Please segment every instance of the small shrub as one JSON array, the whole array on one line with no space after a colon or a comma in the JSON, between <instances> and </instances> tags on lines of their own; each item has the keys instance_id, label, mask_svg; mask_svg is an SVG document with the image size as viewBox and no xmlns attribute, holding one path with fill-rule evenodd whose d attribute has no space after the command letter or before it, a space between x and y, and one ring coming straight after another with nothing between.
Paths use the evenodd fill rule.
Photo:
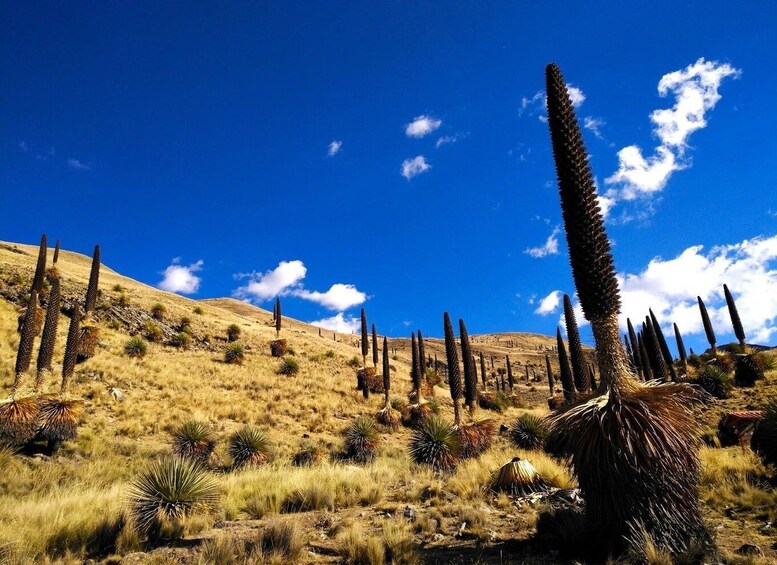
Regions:
<instances>
[{"instance_id":1,"label":"small shrub","mask_svg":"<svg viewBox=\"0 0 777 565\"><path fill-rule=\"evenodd\" d=\"M714 365L707 365L697 380L697 384L709 394L714 397L720 399L729 398L732 387L730 379L720 368Z\"/></svg>"},{"instance_id":2,"label":"small shrub","mask_svg":"<svg viewBox=\"0 0 777 565\"><path fill-rule=\"evenodd\" d=\"M122 293L125 290L123 286L122 285L117 283L112 288L113 291L118 293Z\"/></svg>"},{"instance_id":3,"label":"small shrub","mask_svg":"<svg viewBox=\"0 0 777 565\"><path fill-rule=\"evenodd\" d=\"M155 322L151 321L147 321L143 326L143 334L148 341L153 342L158 342L162 341L163 337L163 333L159 325Z\"/></svg>"},{"instance_id":4,"label":"small shrub","mask_svg":"<svg viewBox=\"0 0 777 565\"><path fill-rule=\"evenodd\" d=\"M201 306L197 306L193 309L193 313L197 315L202 315L204 314L204 310Z\"/></svg>"},{"instance_id":5,"label":"small shrub","mask_svg":"<svg viewBox=\"0 0 777 565\"><path fill-rule=\"evenodd\" d=\"M230 344L226 347L225 352L224 361L228 364L242 364L244 360L245 352L243 345L238 342L235 342Z\"/></svg>"},{"instance_id":6,"label":"small shrub","mask_svg":"<svg viewBox=\"0 0 777 565\"><path fill-rule=\"evenodd\" d=\"M126 355L132 358L142 358L147 354L148 343L146 339L141 336L133 336L125 343L124 351Z\"/></svg>"},{"instance_id":7,"label":"small shrub","mask_svg":"<svg viewBox=\"0 0 777 565\"><path fill-rule=\"evenodd\" d=\"M204 465L207 463L212 453L215 448L216 442L213 438L210 428L204 423L194 420L189 420L173 433L173 450L176 455L190 459Z\"/></svg>"},{"instance_id":8,"label":"small shrub","mask_svg":"<svg viewBox=\"0 0 777 565\"><path fill-rule=\"evenodd\" d=\"M345 447L347 457L357 462L364 463L368 462L374 459L379 439L378 429L373 419L365 416L361 416L352 423L346 431Z\"/></svg>"},{"instance_id":9,"label":"small shrub","mask_svg":"<svg viewBox=\"0 0 777 565\"><path fill-rule=\"evenodd\" d=\"M233 460L233 466L239 468L248 465L261 465L269 461L272 457L273 448L268 436L261 430L251 425L247 425L232 435L229 441L229 453Z\"/></svg>"},{"instance_id":10,"label":"small shrub","mask_svg":"<svg viewBox=\"0 0 777 565\"><path fill-rule=\"evenodd\" d=\"M360 358L357 356L353 356L347 363L349 367L354 368L356 368L361 367L362 363Z\"/></svg>"},{"instance_id":11,"label":"small shrub","mask_svg":"<svg viewBox=\"0 0 777 565\"><path fill-rule=\"evenodd\" d=\"M270 521L259 537L259 545L266 556L282 559L282 563L289 563L298 561L301 557L302 551L306 543L301 530L296 520L290 519Z\"/></svg>"},{"instance_id":12,"label":"small shrub","mask_svg":"<svg viewBox=\"0 0 777 565\"><path fill-rule=\"evenodd\" d=\"M123 293L121 293L118 298L118 305L122 307L125 307L129 305L129 299L127 295Z\"/></svg>"},{"instance_id":13,"label":"small shrub","mask_svg":"<svg viewBox=\"0 0 777 565\"><path fill-rule=\"evenodd\" d=\"M298 452L292 457L292 464L299 467L312 465L322 460L324 456L324 450L317 444L310 443L302 446Z\"/></svg>"},{"instance_id":14,"label":"small shrub","mask_svg":"<svg viewBox=\"0 0 777 565\"><path fill-rule=\"evenodd\" d=\"M326 358L331 359L335 357L335 352L332 350L330 349L326 351L324 355Z\"/></svg>"},{"instance_id":15,"label":"small shrub","mask_svg":"<svg viewBox=\"0 0 777 565\"><path fill-rule=\"evenodd\" d=\"M410 445L410 456L415 463L430 466L438 471L452 471L456 466L459 458L461 447L458 433L452 424L435 415L430 417L417 429L413 433Z\"/></svg>"},{"instance_id":16,"label":"small shrub","mask_svg":"<svg viewBox=\"0 0 777 565\"><path fill-rule=\"evenodd\" d=\"M191 325L192 321L190 317L186 316L183 316L180 321L178 327L179 331L184 331L187 329L191 330Z\"/></svg>"},{"instance_id":17,"label":"small shrub","mask_svg":"<svg viewBox=\"0 0 777 565\"><path fill-rule=\"evenodd\" d=\"M239 325L235 324L231 324L227 329L227 338L229 342L236 342L239 338L241 334L241 329Z\"/></svg>"},{"instance_id":18,"label":"small shrub","mask_svg":"<svg viewBox=\"0 0 777 565\"><path fill-rule=\"evenodd\" d=\"M292 376L296 375L299 371L299 364L295 359L287 357L283 359L276 372L282 375Z\"/></svg>"},{"instance_id":19,"label":"small shrub","mask_svg":"<svg viewBox=\"0 0 777 565\"><path fill-rule=\"evenodd\" d=\"M195 510L214 506L219 498L218 485L208 472L194 462L178 457L165 457L154 462L134 480L130 488L129 501L132 515L139 530L151 538L157 538L163 527L165 519L178 525Z\"/></svg>"},{"instance_id":20,"label":"small shrub","mask_svg":"<svg viewBox=\"0 0 777 565\"><path fill-rule=\"evenodd\" d=\"M548 434L548 429L544 419L532 414L524 414L518 418L509 431L509 435L510 439L515 446L521 449L529 450L542 449Z\"/></svg>"},{"instance_id":21,"label":"small shrub","mask_svg":"<svg viewBox=\"0 0 777 565\"><path fill-rule=\"evenodd\" d=\"M190 346L191 342L191 337L189 333L182 331L172 337L170 342L172 346L180 348L184 350L188 350Z\"/></svg>"},{"instance_id":22,"label":"small shrub","mask_svg":"<svg viewBox=\"0 0 777 565\"><path fill-rule=\"evenodd\" d=\"M160 303L157 303L152 306L151 310L151 314L154 319L162 321L167 311L166 307Z\"/></svg>"}]
</instances>

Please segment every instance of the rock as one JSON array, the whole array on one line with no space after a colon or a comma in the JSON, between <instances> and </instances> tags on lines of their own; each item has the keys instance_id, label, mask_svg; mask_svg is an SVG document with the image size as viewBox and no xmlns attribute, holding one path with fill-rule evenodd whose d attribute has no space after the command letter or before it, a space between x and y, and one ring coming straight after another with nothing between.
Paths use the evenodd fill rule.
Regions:
<instances>
[{"instance_id":1,"label":"rock","mask_svg":"<svg viewBox=\"0 0 777 565\"><path fill-rule=\"evenodd\" d=\"M403 511L403 517L407 520L411 522L415 522L417 518L417 511L415 507L408 505Z\"/></svg>"},{"instance_id":2,"label":"rock","mask_svg":"<svg viewBox=\"0 0 777 565\"><path fill-rule=\"evenodd\" d=\"M117 402L122 402L125 400L125 396L123 392L119 389L115 387L110 387L109 392L112 398Z\"/></svg>"},{"instance_id":3,"label":"rock","mask_svg":"<svg viewBox=\"0 0 777 565\"><path fill-rule=\"evenodd\" d=\"M764 557L764 553L762 549L754 544L744 544L734 552L739 555L752 556Z\"/></svg>"}]
</instances>

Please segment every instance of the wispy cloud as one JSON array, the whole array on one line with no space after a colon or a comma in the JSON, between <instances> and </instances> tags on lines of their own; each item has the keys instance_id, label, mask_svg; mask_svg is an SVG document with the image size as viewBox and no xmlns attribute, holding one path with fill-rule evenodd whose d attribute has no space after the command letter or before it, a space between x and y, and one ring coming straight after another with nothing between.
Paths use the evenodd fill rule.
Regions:
<instances>
[{"instance_id":1,"label":"wispy cloud","mask_svg":"<svg viewBox=\"0 0 777 565\"><path fill-rule=\"evenodd\" d=\"M458 133L451 135L445 135L438 138L435 144L435 148L439 148L444 145L448 144L452 144L467 137L468 133Z\"/></svg>"},{"instance_id":2,"label":"wispy cloud","mask_svg":"<svg viewBox=\"0 0 777 565\"><path fill-rule=\"evenodd\" d=\"M331 310L339 311L343 311L357 305L363 304L367 299L366 293L360 291L352 284L335 283L326 292L310 291L303 289L297 289L292 292L293 295L321 305Z\"/></svg>"},{"instance_id":3,"label":"wispy cloud","mask_svg":"<svg viewBox=\"0 0 777 565\"><path fill-rule=\"evenodd\" d=\"M560 226L556 226L551 233L543 245L538 247L532 247L528 248L523 252L534 258L543 258L549 255L554 255L559 253L558 244L558 237L561 232Z\"/></svg>"},{"instance_id":4,"label":"wispy cloud","mask_svg":"<svg viewBox=\"0 0 777 565\"><path fill-rule=\"evenodd\" d=\"M405 125L405 133L408 137L421 138L431 133L436 130L442 125L442 121L427 115L416 116L410 123Z\"/></svg>"},{"instance_id":5,"label":"wispy cloud","mask_svg":"<svg viewBox=\"0 0 777 565\"><path fill-rule=\"evenodd\" d=\"M360 327L360 319L356 317L347 317L341 312L334 316L309 322L311 325L325 329L335 331L339 333L355 333Z\"/></svg>"},{"instance_id":6,"label":"wispy cloud","mask_svg":"<svg viewBox=\"0 0 777 565\"><path fill-rule=\"evenodd\" d=\"M90 165L83 162L77 159L73 158L69 158L67 161L68 168L69 167L76 170L92 171L92 167Z\"/></svg>"},{"instance_id":7,"label":"wispy cloud","mask_svg":"<svg viewBox=\"0 0 777 565\"><path fill-rule=\"evenodd\" d=\"M327 153L329 157L333 157L340 152L342 145L342 140L334 140L329 144Z\"/></svg>"},{"instance_id":8,"label":"wispy cloud","mask_svg":"<svg viewBox=\"0 0 777 565\"><path fill-rule=\"evenodd\" d=\"M189 295L197 292L201 282L201 278L195 274L202 269L204 263L201 259L190 265L186 266L180 264L180 258L175 258L167 268L162 273L164 279L157 284L158 288L165 291Z\"/></svg>"},{"instance_id":9,"label":"wispy cloud","mask_svg":"<svg viewBox=\"0 0 777 565\"><path fill-rule=\"evenodd\" d=\"M427 162L423 155L419 155L414 158L404 160L401 166L401 175L409 181L410 180L417 175L427 171L432 167Z\"/></svg>"},{"instance_id":10,"label":"wispy cloud","mask_svg":"<svg viewBox=\"0 0 777 565\"><path fill-rule=\"evenodd\" d=\"M720 100L719 88L724 78L740 76L741 71L728 64L701 58L684 69L668 73L661 78L658 84L658 92L661 97L674 96L675 103L671 108L657 109L650 114L654 135L660 140L652 155L645 156L640 146L632 145L625 147L618 152L619 169L604 181L610 188L603 194L614 202L635 200L639 198L648 198L664 189L673 173L690 166L690 161L686 156L689 138L694 132L707 126L706 114L713 109Z\"/></svg>"},{"instance_id":11,"label":"wispy cloud","mask_svg":"<svg viewBox=\"0 0 777 565\"><path fill-rule=\"evenodd\" d=\"M27 143L25 142L27 141L21 140L18 145L21 152L27 152L29 148Z\"/></svg>"},{"instance_id":12,"label":"wispy cloud","mask_svg":"<svg viewBox=\"0 0 777 565\"><path fill-rule=\"evenodd\" d=\"M545 316L555 312L559 307L562 294L559 290L554 290L542 299L540 301L538 308L533 311L537 314Z\"/></svg>"},{"instance_id":13,"label":"wispy cloud","mask_svg":"<svg viewBox=\"0 0 777 565\"><path fill-rule=\"evenodd\" d=\"M545 114L547 105L546 102L547 98L544 90L540 90L530 97L522 97L519 109L519 117L525 114L532 115L536 115L540 121L546 122L547 118ZM586 97L581 89L571 84L567 83L567 90L571 99L573 106L577 108L582 105Z\"/></svg>"},{"instance_id":14,"label":"wispy cloud","mask_svg":"<svg viewBox=\"0 0 777 565\"><path fill-rule=\"evenodd\" d=\"M583 127L593 133L596 138L604 140L604 138L601 132L601 128L603 128L606 124L605 120L601 118L597 118L590 116L586 116L583 121Z\"/></svg>"}]
</instances>

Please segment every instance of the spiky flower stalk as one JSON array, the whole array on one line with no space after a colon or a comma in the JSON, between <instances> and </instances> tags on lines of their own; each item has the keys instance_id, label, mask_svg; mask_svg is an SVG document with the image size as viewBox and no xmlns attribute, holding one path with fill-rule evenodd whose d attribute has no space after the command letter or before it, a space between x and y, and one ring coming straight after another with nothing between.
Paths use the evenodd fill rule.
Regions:
<instances>
[{"instance_id":1,"label":"spiky flower stalk","mask_svg":"<svg viewBox=\"0 0 777 565\"><path fill-rule=\"evenodd\" d=\"M463 318L459 322L462 357L464 368L464 394L465 404L469 410L470 414L474 414L478 401L478 387L477 376L475 372L475 366L468 333Z\"/></svg>"},{"instance_id":2,"label":"spiky flower stalk","mask_svg":"<svg viewBox=\"0 0 777 565\"><path fill-rule=\"evenodd\" d=\"M700 396L692 387L675 383L641 387L634 379L620 341L618 322L620 299L613 260L585 147L566 84L558 67L551 63L546 70L548 118L572 273L584 315L590 322L596 344L600 378L599 396L575 404L552 418L553 447L569 456L584 498L587 522L600 534L615 548L636 529L644 529L659 546L674 554L686 550L691 542L709 540L700 517L698 505L699 462L697 452L698 423L691 409Z\"/></svg>"},{"instance_id":3,"label":"spiky flower stalk","mask_svg":"<svg viewBox=\"0 0 777 565\"><path fill-rule=\"evenodd\" d=\"M669 379L667 370L654 327L650 318L646 316L643 326L643 334L653 377L655 379L665 382Z\"/></svg>"},{"instance_id":4,"label":"spiky flower stalk","mask_svg":"<svg viewBox=\"0 0 777 565\"><path fill-rule=\"evenodd\" d=\"M383 379L385 401L387 410L390 407L390 368L388 346L387 339L384 335L382 357Z\"/></svg>"},{"instance_id":5,"label":"spiky flower stalk","mask_svg":"<svg viewBox=\"0 0 777 565\"><path fill-rule=\"evenodd\" d=\"M628 334L633 355L633 359L637 375L641 377L645 380L642 371L642 366L641 353L639 350L639 345L635 331L631 321L628 317L627 320Z\"/></svg>"},{"instance_id":6,"label":"spiky flower stalk","mask_svg":"<svg viewBox=\"0 0 777 565\"><path fill-rule=\"evenodd\" d=\"M569 353L575 386L578 392L586 392L590 387L587 376L586 367L579 331L570 297L564 293L564 313L567 332L567 337L569 344Z\"/></svg>"},{"instance_id":7,"label":"spiky flower stalk","mask_svg":"<svg viewBox=\"0 0 777 565\"><path fill-rule=\"evenodd\" d=\"M651 367L650 358L645 341L645 337L642 331L639 332L638 339L639 355L642 367L643 381L649 381L654 379L653 373Z\"/></svg>"},{"instance_id":8,"label":"spiky flower stalk","mask_svg":"<svg viewBox=\"0 0 777 565\"><path fill-rule=\"evenodd\" d=\"M57 240L55 246L53 258L53 264L55 265L57 264L60 250L60 242L61 241Z\"/></svg>"},{"instance_id":9,"label":"spiky flower stalk","mask_svg":"<svg viewBox=\"0 0 777 565\"><path fill-rule=\"evenodd\" d=\"M79 345L78 343L80 334L80 311L78 303L76 303L73 310L70 323L67 337L62 369L62 374L61 391L65 392L72 377L76 363Z\"/></svg>"},{"instance_id":10,"label":"spiky flower stalk","mask_svg":"<svg viewBox=\"0 0 777 565\"><path fill-rule=\"evenodd\" d=\"M481 375L481 380L485 391L487 388L487 377L485 364L483 355L480 351L479 356Z\"/></svg>"},{"instance_id":11,"label":"spiky flower stalk","mask_svg":"<svg viewBox=\"0 0 777 565\"><path fill-rule=\"evenodd\" d=\"M716 337L704 302L700 296L697 296L697 299L704 328L706 336L713 354L717 356Z\"/></svg>"},{"instance_id":12,"label":"spiky flower stalk","mask_svg":"<svg viewBox=\"0 0 777 565\"><path fill-rule=\"evenodd\" d=\"M417 341L416 339L414 331L411 335L411 376L413 391L419 404L421 400L421 392L422 378L421 374Z\"/></svg>"},{"instance_id":13,"label":"spiky flower stalk","mask_svg":"<svg viewBox=\"0 0 777 565\"><path fill-rule=\"evenodd\" d=\"M549 388L550 392L550 396L553 397L554 395L554 378L551 365L550 359L548 354L545 355L546 366L546 370L548 378Z\"/></svg>"},{"instance_id":14,"label":"spiky flower stalk","mask_svg":"<svg viewBox=\"0 0 777 565\"><path fill-rule=\"evenodd\" d=\"M426 366L425 347L423 338L422 334L419 329L417 333L418 347L419 361L421 372L421 378L425 380L426 372Z\"/></svg>"},{"instance_id":15,"label":"spiky flower stalk","mask_svg":"<svg viewBox=\"0 0 777 565\"><path fill-rule=\"evenodd\" d=\"M575 392L573 376L568 357L566 348L561 333L560 328L557 328L557 345L558 351L560 376L565 402L570 403L575 400ZM528 366L527 368L527 376L528 374Z\"/></svg>"},{"instance_id":16,"label":"spiky flower stalk","mask_svg":"<svg viewBox=\"0 0 777 565\"><path fill-rule=\"evenodd\" d=\"M47 258L47 237L44 233L41 238L38 257L32 285L31 289L33 292L40 293L42 289L43 282L45 274Z\"/></svg>"},{"instance_id":17,"label":"spiky flower stalk","mask_svg":"<svg viewBox=\"0 0 777 565\"><path fill-rule=\"evenodd\" d=\"M372 354L373 362L373 366L377 369L378 358L379 358L377 337L375 324L372 324L372 347L373 351Z\"/></svg>"},{"instance_id":18,"label":"spiky flower stalk","mask_svg":"<svg viewBox=\"0 0 777 565\"><path fill-rule=\"evenodd\" d=\"M656 335L660 350L669 373L673 382L677 382L677 375L674 366L674 361L670 351L665 337L657 319L651 308L649 308L649 313L653 328Z\"/></svg>"},{"instance_id":19,"label":"spiky flower stalk","mask_svg":"<svg viewBox=\"0 0 777 565\"><path fill-rule=\"evenodd\" d=\"M276 336L279 340L282 324L282 312L281 308L280 297L276 298L275 311L276 311L275 322Z\"/></svg>"},{"instance_id":20,"label":"spiky flower stalk","mask_svg":"<svg viewBox=\"0 0 777 565\"><path fill-rule=\"evenodd\" d=\"M32 291L24 317L15 367L15 375L12 392L12 396L16 395L22 376L29 368L31 361L34 344L35 334L35 321L38 304L38 295L36 291Z\"/></svg>"},{"instance_id":21,"label":"spiky flower stalk","mask_svg":"<svg viewBox=\"0 0 777 565\"><path fill-rule=\"evenodd\" d=\"M35 390L37 392L41 385L47 372L51 371L54 348L56 338L58 321L60 306L60 281L58 277L52 280L49 296L47 310L37 362L37 368Z\"/></svg>"},{"instance_id":22,"label":"spiky flower stalk","mask_svg":"<svg viewBox=\"0 0 777 565\"><path fill-rule=\"evenodd\" d=\"M368 329L365 311L362 307L361 312L361 352L363 359L363 367L366 368L366 357L369 349L368 334Z\"/></svg>"},{"instance_id":23,"label":"spiky flower stalk","mask_svg":"<svg viewBox=\"0 0 777 565\"><path fill-rule=\"evenodd\" d=\"M450 392L453 403L454 413L454 426L458 427L460 424L460 409L459 405L462 397L462 387L456 341L449 315L446 311L444 314L444 330L446 353L448 368L448 376Z\"/></svg>"},{"instance_id":24,"label":"spiky flower stalk","mask_svg":"<svg viewBox=\"0 0 777 565\"><path fill-rule=\"evenodd\" d=\"M739 342L740 346L743 350L746 346L746 337L738 311L733 297L726 284L724 284L724 293L735 335Z\"/></svg>"},{"instance_id":25,"label":"spiky flower stalk","mask_svg":"<svg viewBox=\"0 0 777 565\"><path fill-rule=\"evenodd\" d=\"M100 245L95 245L91 269L89 282L87 290L85 305L84 309L85 315L91 314L95 307L97 298L99 281L100 261Z\"/></svg>"},{"instance_id":26,"label":"spiky flower stalk","mask_svg":"<svg viewBox=\"0 0 777 565\"><path fill-rule=\"evenodd\" d=\"M685 348L682 336L678 327L675 322L673 325L677 347L681 364L682 364L683 372L687 375L687 357Z\"/></svg>"},{"instance_id":27,"label":"spiky flower stalk","mask_svg":"<svg viewBox=\"0 0 777 565\"><path fill-rule=\"evenodd\" d=\"M634 361L634 356L629 339L628 334L623 334L623 344L625 348L627 356L632 368L634 369L634 372L636 372L636 365Z\"/></svg>"},{"instance_id":28,"label":"spiky flower stalk","mask_svg":"<svg viewBox=\"0 0 777 565\"><path fill-rule=\"evenodd\" d=\"M510 390L512 392L514 385L514 380L511 363L508 355L506 355L506 365L507 377Z\"/></svg>"}]
</instances>

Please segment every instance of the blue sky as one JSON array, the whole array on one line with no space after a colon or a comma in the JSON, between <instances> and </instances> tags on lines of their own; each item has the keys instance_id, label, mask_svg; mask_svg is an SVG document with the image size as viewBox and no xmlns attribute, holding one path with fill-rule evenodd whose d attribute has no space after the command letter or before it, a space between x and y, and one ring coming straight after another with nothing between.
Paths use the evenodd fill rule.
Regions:
<instances>
[{"instance_id":1,"label":"blue sky","mask_svg":"<svg viewBox=\"0 0 777 565\"><path fill-rule=\"evenodd\" d=\"M651 3L647 5L563 3L551 10L537 3L477 2L373 2L177 3L60 3L6 2L0 24L2 75L0 86L0 239L34 243L43 231L69 249L87 252L99 241L105 263L123 274L197 298L236 295L268 308L279 292L288 316L345 328L363 305L381 332L402 336L419 327L426 335L441 335L443 310L466 320L470 332L531 331L552 334L559 319L556 298L572 291L548 132L543 119L544 66L556 61L575 95L600 192L610 204L608 227L624 289L624 313L638 319L650 304L664 322L677 321L690 344L700 347L701 324L692 302L699 293L708 301L722 341L730 334L722 300L722 282L727 282L738 299L746 330L761 341L777 344L777 174L774 169L777 79L777 9L771 2L751 7L717 2Z\"/></svg>"}]
</instances>

